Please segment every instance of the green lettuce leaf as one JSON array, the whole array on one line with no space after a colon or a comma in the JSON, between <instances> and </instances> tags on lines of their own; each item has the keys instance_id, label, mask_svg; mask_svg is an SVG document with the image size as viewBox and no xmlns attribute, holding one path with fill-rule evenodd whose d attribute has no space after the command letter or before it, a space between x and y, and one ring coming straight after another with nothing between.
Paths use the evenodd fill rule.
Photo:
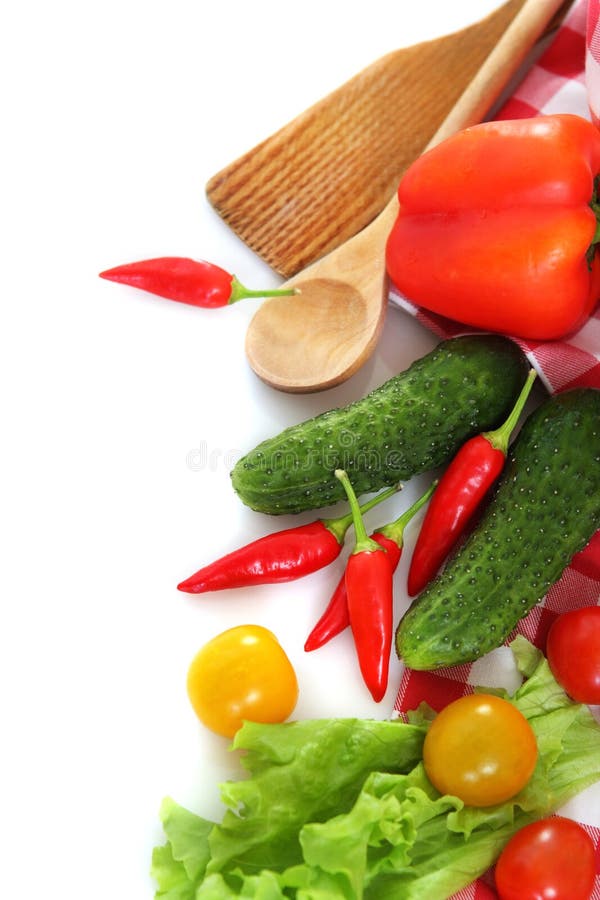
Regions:
<instances>
[{"instance_id":1,"label":"green lettuce leaf","mask_svg":"<svg viewBox=\"0 0 600 900\"><path fill-rule=\"evenodd\" d=\"M211 859L207 871L221 871L233 859L238 865L269 869L284 868L303 860L298 832L304 823L324 821L339 813L350 809L367 777L372 771L407 772L421 759L426 728L395 721L369 721L354 719L304 720L266 727L255 723L246 723L234 738L234 748L245 751L241 761L253 778L222 786L222 798L229 808L210 836Z\"/></svg>"},{"instance_id":2,"label":"green lettuce leaf","mask_svg":"<svg viewBox=\"0 0 600 900\"><path fill-rule=\"evenodd\" d=\"M154 849L152 859L152 869L153 875L160 888L155 897L163 900L192 900L195 896L195 886L204 876L211 855L208 843L208 838L214 824L181 807L170 798L165 798L161 804L160 815L164 830L170 839L167 844Z\"/></svg>"},{"instance_id":3,"label":"green lettuce leaf","mask_svg":"<svg viewBox=\"0 0 600 900\"><path fill-rule=\"evenodd\" d=\"M234 739L250 778L221 786L227 808L221 824L211 823L166 799L160 811L167 842L153 851L152 872L158 886L156 900L225 900L238 897L259 900L413 900L444 900L489 869L512 834L529 822L549 814L600 777L600 728L587 707L571 701L553 678L545 657L521 636L510 645L525 682L511 697L498 690L528 718L538 741L539 760L531 780L519 794L506 803L483 809L465 806L457 797L441 796L429 782L422 763L422 745L432 714L424 707L410 717L410 723L344 719L312 720L276 725L246 723Z\"/></svg>"}]
</instances>

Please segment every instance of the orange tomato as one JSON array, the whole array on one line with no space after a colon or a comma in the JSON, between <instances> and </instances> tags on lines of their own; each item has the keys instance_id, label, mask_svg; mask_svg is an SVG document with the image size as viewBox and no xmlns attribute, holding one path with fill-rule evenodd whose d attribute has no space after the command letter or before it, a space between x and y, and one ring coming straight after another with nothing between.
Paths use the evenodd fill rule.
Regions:
<instances>
[{"instance_id":1,"label":"orange tomato","mask_svg":"<svg viewBox=\"0 0 600 900\"><path fill-rule=\"evenodd\" d=\"M537 759L537 745L535 736L527 720L515 706L499 697L491 694L473 694L461 698L448 705L436 716L425 738L423 754L425 769L430 780L441 793L457 796L467 805L485 807L504 802L519 792L526 784L533 773Z\"/></svg>"},{"instance_id":2,"label":"orange tomato","mask_svg":"<svg viewBox=\"0 0 600 900\"><path fill-rule=\"evenodd\" d=\"M190 665L187 677L187 690L192 706L201 722L214 732L232 738L245 720L268 723L282 722L292 713L298 699L298 685L295 672L285 652L272 632L259 625L241 625L222 632L201 648Z\"/></svg>"}]
</instances>

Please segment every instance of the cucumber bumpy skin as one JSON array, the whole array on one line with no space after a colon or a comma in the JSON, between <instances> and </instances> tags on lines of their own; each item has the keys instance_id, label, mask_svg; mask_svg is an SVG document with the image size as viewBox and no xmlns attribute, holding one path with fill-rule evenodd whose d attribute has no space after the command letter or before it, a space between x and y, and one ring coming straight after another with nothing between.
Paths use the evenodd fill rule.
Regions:
<instances>
[{"instance_id":1,"label":"cucumber bumpy skin","mask_svg":"<svg viewBox=\"0 0 600 900\"><path fill-rule=\"evenodd\" d=\"M425 588L399 623L396 633L396 652L408 668L430 670L470 662L501 645L520 621L560 577L576 552L582 550L600 525L600 390L580 387L547 399L526 421L509 452L506 467L483 514L469 537L433 582Z\"/></svg>"},{"instance_id":2,"label":"cucumber bumpy skin","mask_svg":"<svg viewBox=\"0 0 600 900\"><path fill-rule=\"evenodd\" d=\"M524 382L529 368L524 355L514 342L501 335L465 335L444 341L401 373L353 404L326 412L284 430L280 435L264 441L237 462L231 474L233 488L246 505L260 512L271 514L296 513L329 505L345 498L344 489L334 474L336 469L346 469L357 495L378 490L448 462L463 442L476 433L496 427L508 414Z\"/></svg>"}]
</instances>

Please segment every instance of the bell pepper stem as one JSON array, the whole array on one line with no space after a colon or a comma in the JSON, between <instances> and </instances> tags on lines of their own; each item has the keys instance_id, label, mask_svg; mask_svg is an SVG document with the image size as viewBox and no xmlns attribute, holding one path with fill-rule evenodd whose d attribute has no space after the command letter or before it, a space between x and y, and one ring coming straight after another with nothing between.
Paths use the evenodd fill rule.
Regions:
<instances>
[{"instance_id":1,"label":"bell pepper stem","mask_svg":"<svg viewBox=\"0 0 600 900\"><path fill-rule=\"evenodd\" d=\"M594 188L592 198L590 202L590 206L596 218L596 229L589 248L590 251L595 250L595 245L600 242L600 203L598 196L600 184L600 180L597 176L594 182Z\"/></svg>"}]
</instances>

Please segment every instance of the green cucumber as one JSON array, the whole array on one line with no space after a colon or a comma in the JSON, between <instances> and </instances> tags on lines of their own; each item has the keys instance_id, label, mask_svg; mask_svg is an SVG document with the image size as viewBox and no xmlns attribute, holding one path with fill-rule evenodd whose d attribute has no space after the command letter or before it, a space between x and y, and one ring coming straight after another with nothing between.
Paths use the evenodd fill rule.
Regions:
<instances>
[{"instance_id":1,"label":"green cucumber","mask_svg":"<svg viewBox=\"0 0 600 900\"><path fill-rule=\"evenodd\" d=\"M584 548L600 525L600 390L580 387L549 398L527 419L509 452L506 467L475 529L433 582L422 592L400 622L396 632L396 651L406 666L416 669L429 670L470 662L501 645L520 621L558 580L576 552Z\"/></svg>"},{"instance_id":2,"label":"green cucumber","mask_svg":"<svg viewBox=\"0 0 600 900\"><path fill-rule=\"evenodd\" d=\"M329 505L344 499L344 489L334 474L336 469L346 470L358 495L375 491L446 463L464 441L476 433L496 427L508 415L523 384L529 368L522 352L514 342L500 335L469 335L443 341L431 352L366 396L347 407L334 409L286 429L279 435L264 441L237 462L231 474L233 487L246 505L260 512L272 514L296 513Z\"/></svg>"}]
</instances>

